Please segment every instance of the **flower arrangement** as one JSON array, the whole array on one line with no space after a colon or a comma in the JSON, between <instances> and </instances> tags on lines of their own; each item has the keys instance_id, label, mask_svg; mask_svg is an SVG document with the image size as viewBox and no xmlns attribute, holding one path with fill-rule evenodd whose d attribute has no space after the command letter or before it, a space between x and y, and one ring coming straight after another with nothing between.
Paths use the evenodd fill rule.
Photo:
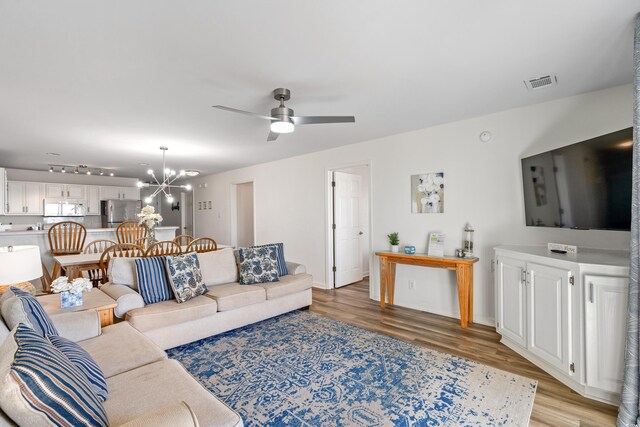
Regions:
<instances>
[{"instance_id":1,"label":"flower arrangement","mask_svg":"<svg viewBox=\"0 0 640 427\"><path fill-rule=\"evenodd\" d=\"M144 226L149 229L153 228L160 223L163 219L160 214L155 213L155 207L147 205L142 208L140 213L136 214L139 220L139 224Z\"/></svg>"},{"instance_id":2,"label":"flower arrangement","mask_svg":"<svg viewBox=\"0 0 640 427\"><path fill-rule=\"evenodd\" d=\"M71 281L65 276L61 276L52 282L52 288L54 293L69 292L76 292L91 291L93 287L92 283L89 279L85 278L77 278Z\"/></svg>"}]
</instances>

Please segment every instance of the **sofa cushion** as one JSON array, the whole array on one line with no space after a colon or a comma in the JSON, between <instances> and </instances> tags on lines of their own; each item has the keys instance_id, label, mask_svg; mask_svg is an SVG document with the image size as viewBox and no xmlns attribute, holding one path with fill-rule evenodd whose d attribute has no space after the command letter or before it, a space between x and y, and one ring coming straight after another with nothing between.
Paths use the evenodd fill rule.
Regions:
<instances>
[{"instance_id":1,"label":"sofa cushion","mask_svg":"<svg viewBox=\"0 0 640 427\"><path fill-rule=\"evenodd\" d=\"M70 361L45 338L26 325L20 323L0 347L0 405L5 413L19 425L38 426L60 425L107 426L107 417L102 404L91 388L83 374L77 370Z\"/></svg>"},{"instance_id":2,"label":"sofa cushion","mask_svg":"<svg viewBox=\"0 0 640 427\"><path fill-rule=\"evenodd\" d=\"M106 380L104 373L90 355L81 347L76 343L66 338L59 336L48 336L49 341L61 352L62 352L77 369L84 374L94 392L101 401L105 401L108 396Z\"/></svg>"},{"instance_id":3,"label":"sofa cushion","mask_svg":"<svg viewBox=\"0 0 640 427\"><path fill-rule=\"evenodd\" d=\"M216 251L212 251L198 254L199 261L203 282L208 286L237 282L238 278L238 269L232 248L225 248Z\"/></svg>"},{"instance_id":4,"label":"sofa cushion","mask_svg":"<svg viewBox=\"0 0 640 427\"><path fill-rule=\"evenodd\" d=\"M138 291L136 269L135 262L136 258L118 257L114 257L110 259L107 271L108 280L112 284L124 285Z\"/></svg>"},{"instance_id":5,"label":"sofa cushion","mask_svg":"<svg viewBox=\"0 0 640 427\"><path fill-rule=\"evenodd\" d=\"M275 246L266 246L258 248L242 248L238 250L239 260L239 274L240 276L239 283L243 285L250 285L258 283L274 282L279 280L277 265L277 252Z\"/></svg>"},{"instance_id":6,"label":"sofa cushion","mask_svg":"<svg viewBox=\"0 0 640 427\"><path fill-rule=\"evenodd\" d=\"M207 289L206 285L202 282L202 275L200 270L200 266L197 254L195 252L186 254L166 256L166 262L169 281L174 293L176 301L182 303L205 293Z\"/></svg>"},{"instance_id":7,"label":"sofa cushion","mask_svg":"<svg viewBox=\"0 0 640 427\"><path fill-rule=\"evenodd\" d=\"M300 274L295 276L291 275L281 276L280 281L276 282L256 285L265 289L267 299L270 300L299 292L312 288L313 284L312 276L308 274Z\"/></svg>"},{"instance_id":8,"label":"sofa cushion","mask_svg":"<svg viewBox=\"0 0 640 427\"><path fill-rule=\"evenodd\" d=\"M102 335L77 343L90 354L108 378L139 367L167 358L166 354L148 338L134 328L127 322L122 322L102 328Z\"/></svg>"},{"instance_id":9,"label":"sofa cushion","mask_svg":"<svg viewBox=\"0 0 640 427\"><path fill-rule=\"evenodd\" d=\"M107 283L100 287L100 290L116 301L117 305L114 309L114 315L120 319L124 318L127 312L133 309L144 307L145 303L140 294L129 287L124 285L118 285Z\"/></svg>"},{"instance_id":10,"label":"sofa cushion","mask_svg":"<svg viewBox=\"0 0 640 427\"><path fill-rule=\"evenodd\" d=\"M210 298L214 299L217 303L218 311L227 311L246 306L266 301L266 293L263 287L257 286L243 286L237 283L229 283L231 284L220 285L212 287L205 295Z\"/></svg>"},{"instance_id":11,"label":"sofa cushion","mask_svg":"<svg viewBox=\"0 0 640 427\"><path fill-rule=\"evenodd\" d=\"M19 323L23 323L30 327L42 336L49 335L59 335L58 331L38 300L30 294L18 288L12 287L5 292L6 297L3 302L0 310L3 318L8 328L11 329L15 328Z\"/></svg>"},{"instance_id":12,"label":"sofa cushion","mask_svg":"<svg viewBox=\"0 0 640 427\"><path fill-rule=\"evenodd\" d=\"M289 274L287 265L285 260L284 251L284 247L283 243L271 243L273 244L259 245L255 245L251 248L270 247L275 247L276 251L276 257L278 272L279 276L284 276Z\"/></svg>"},{"instance_id":13,"label":"sofa cushion","mask_svg":"<svg viewBox=\"0 0 640 427\"><path fill-rule=\"evenodd\" d=\"M236 413L219 400L203 387L175 360L164 360L109 378L108 383L111 394L110 398L104 404L111 425L120 425L160 407L185 401L194 412L201 427L214 426L242 426L242 420Z\"/></svg>"},{"instance_id":14,"label":"sofa cushion","mask_svg":"<svg viewBox=\"0 0 640 427\"><path fill-rule=\"evenodd\" d=\"M132 310L127 313L126 320L130 322L133 327L142 332L149 330L186 322L214 315L217 311L217 304L215 300L204 296L200 296L179 304L176 300L165 301L154 304L148 305L142 308Z\"/></svg>"},{"instance_id":15,"label":"sofa cushion","mask_svg":"<svg viewBox=\"0 0 640 427\"><path fill-rule=\"evenodd\" d=\"M158 256L152 257L137 259L135 261L138 290L145 304L151 304L172 299L174 296L168 281L166 270L165 256Z\"/></svg>"}]
</instances>

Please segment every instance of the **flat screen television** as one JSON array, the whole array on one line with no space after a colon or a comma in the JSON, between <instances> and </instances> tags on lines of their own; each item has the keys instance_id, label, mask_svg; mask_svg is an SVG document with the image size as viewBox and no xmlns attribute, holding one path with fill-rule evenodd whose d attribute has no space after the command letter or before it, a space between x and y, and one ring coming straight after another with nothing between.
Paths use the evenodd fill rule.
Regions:
<instances>
[{"instance_id":1,"label":"flat screen television","mask_svg":"<svg viewBox=\"0 0 640 427\"><path fill-rule=\"evenodd\" d=\"M632 162L633 135L632 128L628 128L522 159L522 170L524 190L526 225L532 226L580 229L630 230L631 218Z\"/></svg>"}]
</instances>

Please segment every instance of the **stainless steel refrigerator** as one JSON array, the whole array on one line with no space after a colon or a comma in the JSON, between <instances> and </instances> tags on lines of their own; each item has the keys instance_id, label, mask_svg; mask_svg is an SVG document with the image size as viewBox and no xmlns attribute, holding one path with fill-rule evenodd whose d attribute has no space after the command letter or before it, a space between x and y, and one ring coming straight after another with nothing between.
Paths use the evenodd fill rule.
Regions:
<instances>
[{"instance_id":1,"label":"stainless steel refrigerator","mask_svg":"<svg viewBox=\"0 0 640 427\"><path fill-rule=\"evenodd\" d=\"M141 209L141 201L129 200L106 200L101 202L102 224L102 228L116 228L121 223L125 221L138 219L136 215Z\"/></svg>"}]
</instances>

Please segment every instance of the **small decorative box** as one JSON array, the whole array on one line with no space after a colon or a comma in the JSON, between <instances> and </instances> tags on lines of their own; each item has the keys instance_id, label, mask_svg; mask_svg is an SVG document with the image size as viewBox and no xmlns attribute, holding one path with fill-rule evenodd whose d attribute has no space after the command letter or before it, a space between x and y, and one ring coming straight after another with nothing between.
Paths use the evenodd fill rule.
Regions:
<instances>
[{"instance_id":1,"label":"small decorative box","mask_svg":"<svg viewBox=\"0 0 640 427\"><path fill-rule=\"evenodd\" d=\"M75 307L83 305L83 294L81 290L79 291L65 291L60 294L61 300L61 308L68 308Z\"/></svg>"},{"instance_id":2,"label":"small decorative box","mask_svg":"<svg viewBox=\"0 0 640 427\"><path fill-rule=\"evenodd\" d=\"M414 254L416 253L416 249L415 246L409 245L405 245L404 248L405 254Z\"/></svg>"}]
</instances>

